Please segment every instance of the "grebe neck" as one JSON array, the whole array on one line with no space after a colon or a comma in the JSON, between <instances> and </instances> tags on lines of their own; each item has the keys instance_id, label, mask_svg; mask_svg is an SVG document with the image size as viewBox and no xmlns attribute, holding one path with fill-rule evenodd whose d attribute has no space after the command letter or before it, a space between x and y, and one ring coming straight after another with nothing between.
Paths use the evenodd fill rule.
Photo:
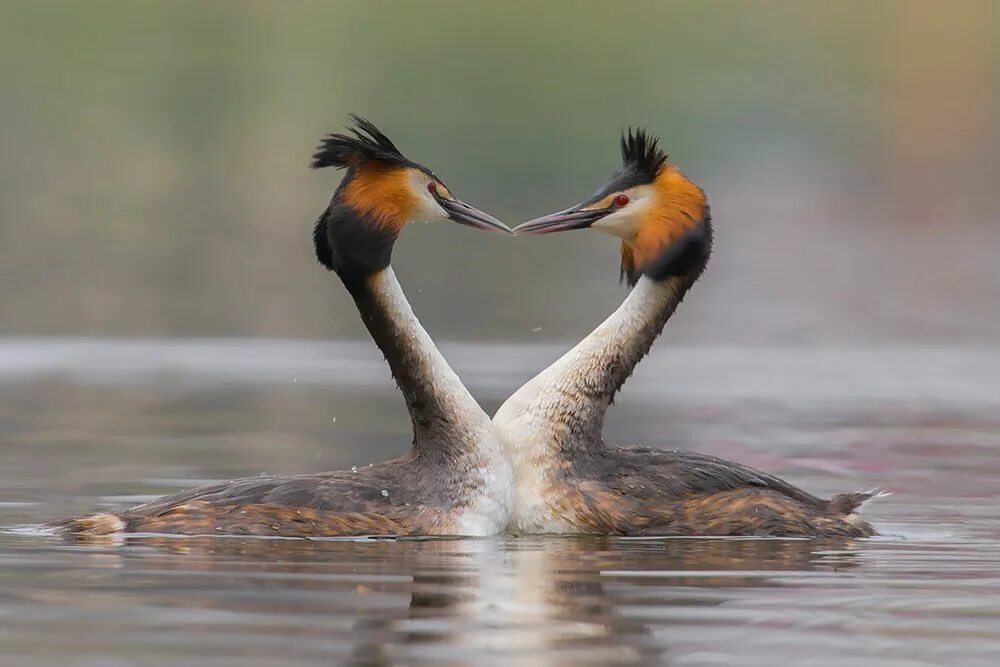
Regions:
<instances>
[{"instance_id":1,"label":"grebe neck","mask_svg":"<svg viewBox=\"0 0 1000 667\"><path fill-rule=\"evenodd\" d=\"M699 274L655 280L642 276L618 309L571 350L513 394L498 411L493 420L509 450L513 449L515 463L520 459L543 460L557 454L560 459L590 453L603 447L602 432L607 408L639 362L646 354Z\"/></svg>"},{"instance_id":2,"label":"grebe neck","mask_svg":"<svg viewBox=\"0 0 1000 667\"><path fill-rule=\"evenodd\" d=\"M344 279L345 284L353 297L366 327L388 363L393 377L403 396L412 421L415 453L420 457L465 457L478 454L497 454L488 450L500 449L488 417L449 365L415 315L391 267L386 268L359 279Z\"/></svg>"}]
</instances>

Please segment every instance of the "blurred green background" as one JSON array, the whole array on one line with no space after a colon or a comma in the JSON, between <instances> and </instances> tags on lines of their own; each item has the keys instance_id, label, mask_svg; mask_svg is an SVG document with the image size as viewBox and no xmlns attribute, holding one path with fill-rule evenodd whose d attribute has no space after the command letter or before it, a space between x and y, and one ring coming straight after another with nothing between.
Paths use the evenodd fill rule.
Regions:
<instances>
[{"instance_id":1,"label":"blurred green background","mask_svg":"<svg viewBox=\"0 0 1000 667\"><path fill-rule=\"evenodd\" d=\"M314 264L310 228L336 184L335 172L311 172L306 165L318 137L341 127L352 110L372 118L411 157L432 167L462 197L512 224L569 205L592 191L618 164L617 134L622 126L642 123L660 135L675 162L706 189L712 203L719 242L709 270L669 329L672 340L710 343L995 343L1000 325L1000 189L997 184L1000 125L1000 2L852 2L10 2L0 3L0 335L164 336L359 337L364 333L338 280ZM586 231L543 238L506 239L442 224L410 227L397 247L394 265L418 313L436 339L538 340L579 338L621 301L615 241Z\"/></svg>"}]
</instances>

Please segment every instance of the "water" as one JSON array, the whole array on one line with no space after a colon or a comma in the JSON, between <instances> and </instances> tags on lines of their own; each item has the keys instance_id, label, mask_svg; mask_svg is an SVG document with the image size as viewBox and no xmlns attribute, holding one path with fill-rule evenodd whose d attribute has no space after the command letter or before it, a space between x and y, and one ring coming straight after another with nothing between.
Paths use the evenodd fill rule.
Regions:
<instances>
[{"instance_id":1,"label":"water","mask_svg":"<svg viewBox=\"0 0 1000 667\"><path fill-rule=\"evenodd\" d=\"M815 349L659 348L638 373L609 417L610 439L698 449L777 472L820 494L883 485L893 492L866 511L883 536L859 541L544 538L452 540L286 540L150 537L87 546L62 544L30 526L80 511L120 508L188 486L239 476L345 468L398 455L408 443L408 419L371 344L225 340L153 341L49 340L0 343L0 525L0 653L10 665L177 665L482 664L859 665L993 665L1000 656L1000 525L996 510L1000 476L1000 351L982 348ZM489 409L559 350L560 346L445 345L445 351Z\"/></svg>"}]
</instances>

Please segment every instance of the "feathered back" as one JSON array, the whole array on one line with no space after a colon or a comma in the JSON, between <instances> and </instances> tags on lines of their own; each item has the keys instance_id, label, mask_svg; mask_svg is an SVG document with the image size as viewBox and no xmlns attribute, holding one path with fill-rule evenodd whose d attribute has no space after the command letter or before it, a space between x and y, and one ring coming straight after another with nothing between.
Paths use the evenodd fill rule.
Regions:
<instances>
[{"instance_id":1,"label":"feathered back","mask_svg":"<svg viewBox=\"0 0 1000 667\"><path fill-rule=\"evenodd\" d=\"M349 114L354 125L347 128L351 134L335 133L327 135L321 142L313 156L311 166L316 169L326 167L345 168L358 165L367 161L375 161L402 166L414 166L411 162L405 158L391 140L369 121L355 114Z\"/></svg>"}]
</instances>

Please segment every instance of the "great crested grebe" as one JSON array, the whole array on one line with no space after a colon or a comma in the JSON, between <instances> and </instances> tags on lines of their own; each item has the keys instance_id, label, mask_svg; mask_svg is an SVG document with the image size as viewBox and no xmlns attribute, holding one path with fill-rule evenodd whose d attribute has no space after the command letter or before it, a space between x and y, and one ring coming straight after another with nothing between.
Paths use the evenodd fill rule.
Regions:
<instances>
[{"instance_id":1,"label":"great crested grebe","mask_svg":"<svg viewBox=\"0 0 1000 667\"><path fill-rule=\"evenodd\" d=\"M605 414L613 398L645 355L688 290L703 272L711 252L712 230L708 203L703 191L669 162L654 138L641 129L622 136L623 166L589 199L569 209L524 223L514 230L519 234L543 234L589 227L621 238L621 274L633 289L619 308L584 340L513 394L500 408L492 421L510 454L515 469L516 495L510 530L519 533L564 533L657 535L870 536L874 530L856 511L878 492L843 494L824 501L774 476L726 460L691 452L606 445L601 438Z\"/></svg>"},{"instance_id":2,"label":"great crested grebe","mask_svg":"<svg viewBox=\"0 0 1000 667\"><path fill-rule=\"evenodd\" d=\"M393 245L407 221L447 219L476 228L511 233L500 221L456 199L440 179L427 168L405 158L393 143L371 123L354 115L351 134L328 134L316 152L311 166L347 169L346 174L314 228L315 252L320 262L338 275L354 299L366 327L386 358L412 419L413 448L405 457L356 470L237 480L171 495L117 514L105 513L63 521L55 526L68 534L93 535L123 532L292 536L412 535L494 535L505 528L513 502L513 471L487 416L454 373L412 311L390 266Z\"/></svg>"}]
</instances>

